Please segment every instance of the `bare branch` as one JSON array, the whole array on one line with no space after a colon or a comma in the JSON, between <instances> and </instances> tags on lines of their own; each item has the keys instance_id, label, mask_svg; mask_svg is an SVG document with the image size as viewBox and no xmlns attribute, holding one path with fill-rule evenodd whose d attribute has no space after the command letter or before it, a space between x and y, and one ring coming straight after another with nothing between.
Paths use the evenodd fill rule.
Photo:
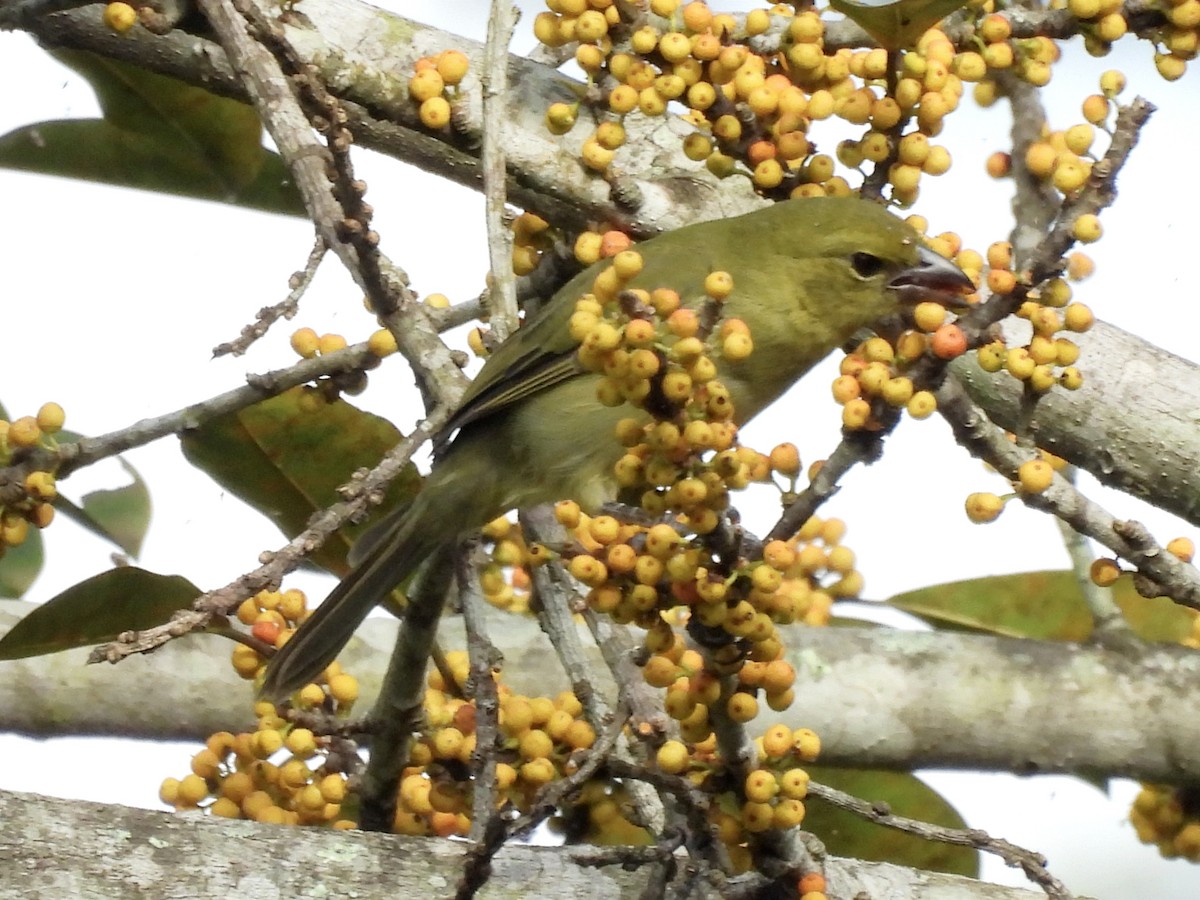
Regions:
<instances>
[{"instance_id":1,"label":"bare branch","mask_svg":"<svg viewBox=\"0 0 1200 900\"><path fill-rule=\"evenodd\" d=\"M869 821L929 840L974 848L997 855L1010 865L1020 867L1030 879L1043 888L1048 896L1057 900L1068 900L1074 896L1065 886L1046 869L1046 860L1041 854L1022 848L1002 839L994 838L982 830L949 828L892 814L886 804L869 802L833 788L811 781L808 793L840 808L854 813Z\"/></svg>"},{"instance_id":2,"label":"bare branch","mask_svg":"<svg viewBox=\"0 0 1200 900\"><path fill-rule=\"evenodd\" d=\"M280 319L290 319L297 313L299 301L308 288L327 249L324 239L318 236L306 262L304 269L294 273L289 280L289 293L285 299L278 304L260 309L254 322L244 327L238 338L233 341L220 344L213 349L213 356L218 357L226 355L240 356L244 354L252 344L264 335L272 324Z\"/></svg>"},{"instance_id":3,"label":"bare branch","mask_svg":"<svg viewBox=\"0 0 1200 900\"><path fill-rule=\"evenodd\" d=\"M503 341L518 325L518 312L512 262L512 236L504 221L506 198L506 154L504 146L504 98L507 88L508 49L519 13L509 0L493 0L489 20L487 41L484 48L481 87L483 111L482 162L487 221L488 245L492 276L489 307L492 336L497 341Z\"/></svg>"}]
</instances>

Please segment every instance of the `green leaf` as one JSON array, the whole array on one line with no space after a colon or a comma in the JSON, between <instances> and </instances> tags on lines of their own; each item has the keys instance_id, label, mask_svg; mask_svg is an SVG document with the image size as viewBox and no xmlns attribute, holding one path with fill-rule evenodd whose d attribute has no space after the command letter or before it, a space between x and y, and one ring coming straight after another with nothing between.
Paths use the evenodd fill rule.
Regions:
<instances>
[{"instance_id":1,"label":"green leaf","mask_svg":"<svg viewBox=\"0 0 1200 900\"><path fill-rule=\"evenodd\" d=\"M385 419L362 411L341 399L310 409L304 387L294 389L184 433L181 447L186 458L229 491L271 519L289 540L304 530L312 514L338 501L337 489L358 468L374 466L403 436ZM386 511L413 497L421 484L417 468L410 464L404 473L392 483L385 502L367 522L342 529L309 558L338 576L347 572L346 555L354 540Z\"/></svg>"},{"instance_id":2,"label":"green leaf","mask_svg":"<svg viewBox=\"0 0 1200 900\"><path fill-rule=\"evenodd\" d=\"M80 582L35 608L17 623L0 641L0 661L47 654L113 640L124 631L146 629L166 622L176 610L188 607L202 591L181 576L166 576L134 567L118 567Z\"/></svg>"},{"instance_id":3,"label":"green leaf","mask_svg":"<svg viewBox=\"0 0 1200 900\"><path fill-rule=\"evenodd\" d=\"M94 89L105 118L51 121L18 128L0 138L0 166L224 202L273 212L304 215L303 205L282 159L261 145L261 125L253 107L127 64L80 51L55 50L54 56L86 78Z\"/></svg>"},{"instance_id":4,"label":"green leaf","mask_svg":"<svg viewBox=\"0 0 1200 900\"><path fill-rule=\"evenodd\" d=\"M917 616L940 628L956 627L1006 636L1052 640L1083 641L1091 635L1093 620L1074 573L1067 571L1043 571L980 578L933 586L893 596L887 603ZM1145 640L1176 642L1190 634L1192 617L1188 611L1164 597L1148 599L1136 594L1130 576L1123 576L1112 588L1115 600L1136 633Z\"/></svg>"},{"instance_id":5,"label":"green leaf","mask_svg":"<svg viewBox=\"0 0 1200 900\"><path fill-rule=\"evenodd\" d=\"M83 496L81 507L60 494L54 506L65 516L95 534L111 541L132 557L137 557L148 529L151 515L151 502L148 488L138 472L125 460L118 457L118 462L132 478L131 483L118 488L98 490ZM64 432L59 437L64 440L78 440Z\"/></svg>"},{"instance_id":6,"label":"green leaf","mask_svg":"<svg viewBox=\"0 0 1200 900\"><path fill-rule=\"evenodd\" d=\"M44 547L42 535L38 529L30 527L27 537L23 543L15 547L6 547L0 557L0 598L13 599L22 597L41 571L44 564Z\"/></svg>"},{"instance_id":7,"label":"green leaf","mask_svg":"<svg viewBox=\"0 0 1200 900\"><path fill-rule=\"evenodd\" d=\"M947 16L966 5L969 0L893 0L887 3L876 0L830 0L830 5L859 25L886 49L895 50L915 46L923 34Z\"/></svg>"},{"instance_id":8,"label":"green leaf","mask_svg":"<svg viewBox=\"0 0 1200 900\"><path fill-rule=\"evenodd\" d=\"M810 796L805 801L806 813L802 828L813 833L824 843L831 854L868 860L883 861L916 868L977 877L979 865L978 853L973 849L930 841L873 823ZM964 828L965 823L953 807L935 791L911 774L891 771L846 769L805 764L805 768L813 780L871 802L886 802L894 814L953 828Z\"/></svg>"}]
</instances>

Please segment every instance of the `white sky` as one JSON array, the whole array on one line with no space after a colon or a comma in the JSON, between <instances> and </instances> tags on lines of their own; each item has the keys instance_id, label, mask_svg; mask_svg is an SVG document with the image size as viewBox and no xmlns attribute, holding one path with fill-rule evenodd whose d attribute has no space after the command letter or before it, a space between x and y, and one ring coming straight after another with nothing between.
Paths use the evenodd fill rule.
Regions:
<instances>
[{"instance_id":1,"label":"white sky","mask_svg":"<svg viewBox=\"0 0 1200 900\"><path fill-rule=\"evenodd\" d=\"M247 371L263 371L292 361L286 335L301 324L361 340L375 327L331 255L293 323L270 335L245 360L210 360L211 347L235 336L259 307L283 299L288 275L302 266L311 244L311 228L302 221L69 181L0 171L0 249L5 372L0 399L12 415L28 414L50 398L65 406L72 430L101 433L237 386ZM1183 161L1191 158L1200 103L1193 76L1168 85L1154 74L1149 44L1127 42L1107 60L1091 60L1076 43L1044 95L1055 127L1081 121L1077 106L1105 68L1124 68L1131 87L1160 106L1120 182L1120 198L1104 219L1106 238L1093 249L1100 272L1075 293L1101 317L1195 360L1194 217L1200 187ZM854 473L823 514L844 516L867 583L866 595L880 597L932 583L1002 572L1065 567L1066 559L1053 522L1014 503L993 526L969 526L961 510L964 496L975 489L1002 492L1005 484L958 448L938 419L902 425L880 464ZM1107 900L1128 897L1184 898L1197 895L1200 874L1186 862L1162 862L1155 851L1137 844L1125 819L1135 784L1114 783L1111 797L1076 779L932 773L930 778L975 826L1047 854L1054 872L1075 891ZM486 269L481 200L471 192L362 151L357 160L387 253L406 269L419 293L440 291L459 301L479 293ZM255 565L257 552L283 543L272 527L183 463L172 438L127 454L149 484L157 513L139 563L154 571L183 574L202 586L220 585ZM191 746L112 746L107 742L61 740L41 743L0 736L0 787L155 806L160 778L185 772ZM1007 236L1007 185L982 175L982 159L1002 145L1008 118L1001 107L979 113L968 99L942 137L956 159L950 174L924 182L917 211L929 217L932 231L957 230L977 250ZM89 88L21 35L0 33L0 82L12 86L0 108L0 133L37 121L97 114ZM839 412L828 396L829 367L819 371L743 433L752 446L796 441L806 463L827 454L836 443ZM63 520L49 532L50 563L29 596L39 601L108 566L109 548ZM371 377L373 389L354 401L390 417L406 430L414 418L410 377L398 358ZM487 2L396 2L397 12L481 39ZM1116 516L1141 518L1163 540L1195 531L1122 495L1091 490ZM73 476L65 487L76 494L123 480L115 465ZM758 506L743 506L751 527L767 528L774 510L764 493ZM528 50L534 3L525 2L514 50ZM986 860L985 878L1021 885L1022 875ZM308 574L293 582L320 597L332 580ZM12 330L15 322L38 323L37 334Z\"/></svg>"}]
</instances>

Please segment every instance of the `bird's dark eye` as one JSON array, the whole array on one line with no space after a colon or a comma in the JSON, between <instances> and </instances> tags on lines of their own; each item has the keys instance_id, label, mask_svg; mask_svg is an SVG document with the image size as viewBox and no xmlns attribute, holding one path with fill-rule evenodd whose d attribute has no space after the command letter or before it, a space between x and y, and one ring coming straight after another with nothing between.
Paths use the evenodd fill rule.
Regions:
<instances>
[{"instance_id":1,"label":"bird's dark eye","mask_svg":"<svg viewBox=\"0 0 1200 900\"><path fill-rule=\"evenodd\" d=\"M856 252L850 256L851 265L857 275L863 278L869 278L881 272L885 265L884 261L875 255L864 252Z\"/></svg>"}]
</instances>

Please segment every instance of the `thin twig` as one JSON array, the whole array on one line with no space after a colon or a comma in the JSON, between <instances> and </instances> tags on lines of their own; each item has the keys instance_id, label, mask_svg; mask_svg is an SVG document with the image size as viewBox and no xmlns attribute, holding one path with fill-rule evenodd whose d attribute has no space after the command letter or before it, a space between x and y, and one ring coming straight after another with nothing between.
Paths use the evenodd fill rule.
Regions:
<instances>
[{"instance_id":1,"label":"thin twig","mask_svg":"<svg viewBox=\"0 0 1200 900\"><path fill-rule=\"evenodd\" d=\"M507 169L504 144L505 96L507 89L508 50L519 13L509 0L492 0L481 77L483 120L482 149L481 153L487 223L488 246L491 271L491 289L488 302L492 335L497 342L503 341L518 325L518 311L512 260L512 233L505 225Z\"/></svg>"},{"instance_id":2,"label":"thin twig","mask_svg":"<svg viewBox=\"0 0 1200 900\"><path fill-rule=\"evenodd\" d=\"M247 385L152 418L144 419L109 433L59 445L55 450L37 450L22 459L21 464L0 470L0 480L23 480L28 471L39 469L55 472L60 479L83 467L170 435L176 435L280 394L292 388L338 374L364 370L376 364L378 360L363 342L329 354L302 360L287 368L260 374L247 374Z\"/></svg>"},{"instance_id":3,"label":"thin twig","mask_svg":"<svg viewBox=\"0 0 1200 900\"><path fill-rule=\"evenodd\" d=\"M630 759L643 759L667 737L678 736L678 725L664 712L658 692L648 685L634 659L637 645L628 626L621 626L589 609L583 609L582 616L618 686L620 702L631 710L632 733L639 741L619 744L621 755ZM638 823L653 833L662 832L666 814L659 796L640 782L634 782L629 789Z\"/></svg>"},{"instance_id":4,"label":"thin twig","mask_svg":"<svg viewBox=\"0 0 1200 900\"><path fill-rule=\"evenodd\" d=\"M537 610L539 624L548 637L572 685L572 689L583 704L586 718L598 732L607 727L612 715L611 707L604 696L593 687L599 681L592 669L579 636L569 597L578 596L565 569L557 560L533 569L532 575L539 602ZM658 704L626 652L617 651L615 658L622 660L621 671L612 670L619 689L618 702L631 711L635 734L640 734L647 713L665 719ZM630 787L637 823L656 834L664 826L665 815L661 801L655 793L639 784ZM553 544L549 537L563 538L561 526L555 521L550 507L544 506L522 512L521 520L529 539ZM638 756L638 748L632 745L625 734L620 734L615 752L618 757L632 759ZM597 617L585 610L590 625Z\"/></svg>"},{"instance_id":5,"label":"thin twig","mask_svg":"<svg viewBox=\"0 0 1200 900\"><path fill-rule=\"evenodd\" d=\"M318 140L276 56L249 34L245 16L231 0L197 0L296 182L317 232L338 256L395 336L400 351L419 374L430 373L422 382L438 405L455 406L465 386L463 377L450 352L425 317L422 306L408 286L407 276L376 249L372 254L372 267L366 267L355 245L359 238L365 240L359 219L349 216L335 195L329 167L334 161L332 152ZM267 14L251 0L237 0L261 27L262 37L270 37L279 45L285 45ZM337 133L348 149L352 136L339 115ZM316 76L305 66L303 73L313 86Z\"/></svg>"},{"instance_id":6,"label":"thin twig","mask_svg":"<svg viewBox=\"0 0 1200 900\"><path fill-rule=\"evenodd\" d=\"M757 751L744 723L736 721L728 714L728 703L737 686L736 676L723 676L721 680L720 698L708 710L710 724L716 737L720 758L727 770L741 801L745 800L743 788L758 759ZM798 838L799 828L770 828L758 835L754 847L756 868L773 878L789 870L808 871L816 867L806 847ZM706 655L706 670L709 661Z\"/></svg>"},{"instance_id":7,"label":"thin twig","mask_svg":"<svg viewBox=\"0 0 1200 900\"><path fill-rule=\"evenodd\" d=\"M580 639L571 605L578 599L563 566L551 564L534 567L531 573L538 601L536 611L539 624L552 645L590 724L598 731L607 726L613 713L606 697L593 686L600 683ZM554 519L552 508L544 505L521 512L521 521L523 529L531 541L552 545L563 537L561 528Z\"/></svg>"},{"instance_id":8,"label":"thin twig","mask_svg":"<svg viewBox=\"0 0 1200 900\"><path fill-rule=\"evenodd\" d=\"M553 780L542 787L534 798L527 812L507 825L498 811L492 815L486 828L484 841L473 846L467 856L462 877L456 889L455 900L470 900L486 881L492 859L508 839L526 834L557 810L569 796L579 790L609 758L627 722L628 712L626 708L619 707L610 726L600 734L577 769L564 777Z\"/></svg>"},{"instance_id":9,"label":"thin twig","mask_svg":"<svg viewBox=\"0 0 1200 900\"><path fill-rule=\"evenodd\" d=\"M274 305L260 309L254 322L244 327L239 337L232 341L223 343L213 349L213 358L227 355L239 356L244 354L252 344L266 333L272 324L281 318L290 319L297 313L299 301L310 285L327 250L327 246L322 238L318 235L303 269L294 273L289 280L289 293L284 300Z\"/></svg>"},{"instance_id":10,"label":"thin twig","mask_svg":"<svg viewBox=\"0 0 1200 900\"><path fill-rule=\"evenodd\" d=\"M480 592L474 568L469 564L469 553L460 553L456 574L459 600L465 626L470 670L469 697L474 700L476 745L471 759L473 802L470 839L480 843L484 838L484 829L495 811L499 699L493 672L501 663L503 656L487 636L484 600Z\"/></svg>"},{"instance_id":11,"label":"thin twig","mask_svg":"<svg viewBox=\"0 0 1200 900\"><path fill-rule=\"evenodd\" d=\"M455 544L439 547L419 571L409 587L409 602L378 697L369 717L372 737L370 759L361 781L359 826L362 830L389 832L393 830L401 772L408 762L414 733L419 730L424 718L425 673L436 639L448 589L454 577L454 557L459 550Z\"/></svg>"},{"instance_id":12,"label":"thin twig","mask_svg":"<svg viewBox=\"0 0 1200 900\"><path fill-rule=\"evenodd\" d=\"M809 782L809 794L842 809L860 816L866 820L929 840L970 847L1000 856L1009 866L1019 867L1051 897L1057 900L1068 900L1074 895L1046 869L1046 860L1041 854L1022 848L1007 841L992 837L982 830L949 828L892 814L886 803L870 802L816 782Z\"/></svg>"},{"instance_id":13,"label":"thin twig","mask_svg":"<svg viewBox=\"0 0 1200 900\"><path fill-rule=\"evenodd\" d=\"M1053 514L1069 524L1077 531L1097 541L1137 567L1140 573L1153 582L1153 591L1147 595L1164 594L1185 605L1200 610L1200 571L1167 552L1153 541L1143 527L1133 522L1117 520L1098 504L1084 496L1068 481L1056 473L1051 486L1041 493L1022 493L1021 497L1027 505ZM1002 432L970 398L956 381L947 380L937 392L938 406L958 442L1010 480L1016 480L1018 467L1032 456L1029 452L1009 442Z\"/></svg>"},{"instance_id":14,"label":"thin twig","mask_svg":"<svg viewBox=\"0 0 1200 900\"><path fill-rule=\"evenodd\" d=\"M608 768L613 776L633 782L644 782L652 786L659 792L672 798L681 812L690 836L688 851L722 871L731 873L732 867L728 854L728 849L716 836L714 827L707 816L712 802L712 796L694 785L687 778L666 773L651 766L633 764L623 760L614 760L609 761Z\"/></svg>"},{"instance_id":15,"label":"thin twig","mask_svg":"<svg viewBox=\"0 0 1200 900\"><path fill-rule=\"evenodd\" d=\"M1071 562L1072 572L1094 621L1093 639L1107 640L1119 636L1124 639L1133 635L1132 627L1115 601L1112 589L1099 586L1090 576L1090 570L1095 557L1085 537L1060 518L1055 519ZM1062 472L1063 476L1072 486L1076 485L1076 469L1069 467Z\"/></svg>"},{"instance_id":16,"label":"thin twig","mask_svg":"<svg viewBox=\"0 0 1200 900\"><path fill-rule=\"evenodd\" d=\"M263 565L220 588L204 593L194 601L191 609L177 612L168 623L143 631L123 633L113 642L99 645L90 654L88 662L116 662L128 656L150 651L174 638L203 629L218 615L227 615L245 599L263 590L278 587L284 575L298 567L301 561L343 525L361 515L384 496L387 485L405 469L415 451L441 426L447 415L441 413L421 423L363 478L355 482L353 495L314 516L307 529L278 550L262 554Z\"/></svg>"}]
</instances>

